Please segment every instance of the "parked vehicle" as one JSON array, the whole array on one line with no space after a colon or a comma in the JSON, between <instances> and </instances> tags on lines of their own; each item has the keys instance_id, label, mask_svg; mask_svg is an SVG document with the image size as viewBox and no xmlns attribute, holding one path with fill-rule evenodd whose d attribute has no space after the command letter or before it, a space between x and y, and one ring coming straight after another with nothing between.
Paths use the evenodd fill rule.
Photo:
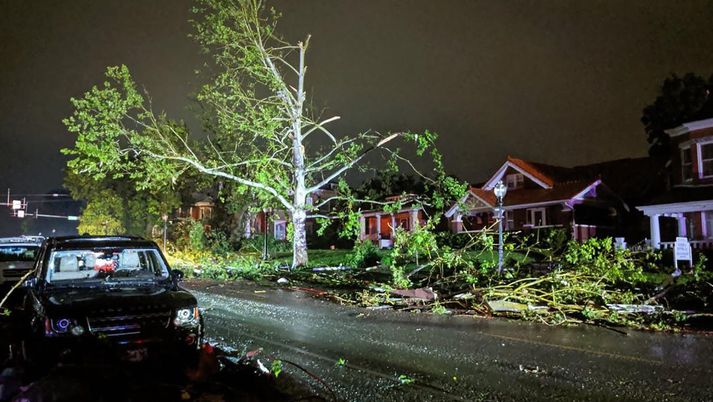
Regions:
<instances>
[{"instance_id":1,"label":"parked vehicle","mask_svg":"<svg viewBox=\"0 0 713 402\"><path fill-rule=\"evenodd\" d=\"M45 237L38 236L20 236L18 237L0 238L0 286L13 285L19 281L34 265L37 253Z\"/></svg>"},{"instance_id":2,"label":"parked vehicle","mask_svg":"<svg viewBox=\"0 0 713 402\"><path fill-rule=\"evenodd\" d=\"M177 285L183 273L171 269L158 246L154 242L134 237L59 237L46 240L39 252L35 267L35 275L25 282L26 293L24 308L30 327L24 345L25 356L32 362L47 364L69 356L84 359L98 357L103 360L116 358L132 362L148 360L191 362L201 345L203 336L203 321L194 296Z\"/></svg>"}]
</instances>

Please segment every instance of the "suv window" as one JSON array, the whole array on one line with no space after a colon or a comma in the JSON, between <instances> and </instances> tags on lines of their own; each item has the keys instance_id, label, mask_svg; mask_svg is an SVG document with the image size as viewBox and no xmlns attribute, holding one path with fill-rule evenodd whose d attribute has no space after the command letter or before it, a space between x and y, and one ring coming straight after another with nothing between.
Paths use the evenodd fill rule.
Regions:
<instances>
[{"instance_id":1,"label":"suv window","mask_svg":"<svg viewBox=\"0 0 713 402\"><path fill-rule=\"evenodd\" d=\"M150 281L168 277L168 270L156 249L132 248L100 247L100 248L52 251L47 262L46 282L56 284L69 283L74 284L102 282L119 282L127 280L136 281L134 280Z\"/></svg>"},{"instance_id":2,"label":"suv window","mask_svg":"<svg viewBox=\"0 0 713 402\"><path fill-rule=\"evenodd\" d=\"M39 246L0 246L0 262L5 262L22 261L31 262L35 260Z\"/></svg>"}]
</instances>

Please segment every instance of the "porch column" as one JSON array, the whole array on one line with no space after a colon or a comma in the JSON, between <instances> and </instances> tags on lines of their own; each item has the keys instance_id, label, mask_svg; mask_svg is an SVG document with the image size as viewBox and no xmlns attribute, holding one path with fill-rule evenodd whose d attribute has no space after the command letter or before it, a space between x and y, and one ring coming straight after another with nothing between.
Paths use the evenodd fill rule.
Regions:
<instances>
[{"instance_id":1,"label":"porch column","mask_svg":"<svg viewBox=\"0 0 713 402\"><path fill-rule=\"evenodd\" d=\"M463 230L462 215L460 214L456 214L453 223L454 223L453 228L453 232L458 233L462 232Z\"/></svg>"},{"instance_id":2,"label":"porch column","mask_svg":"<svg viewBox=\"0 0 713 402\"><path fill-rule=\"evenodd\" d=\"M379 214L377 214L375 218L376 220L376 229L377 239L380 239L381 235L381 215Z\"/></svg>"},{"instance_id":3,"label":"porch column","mask_svg":"<svg viewBox=\"0 0 713 402\"><path fill-rule=\"evenodd\" d=\"M392 238L395 233L396 225L396 219L394 214L391 214L391 230Z\"/></svg>"},{"instance_id":4,"label":"porch column","mask_svg":"<svg viewBox=\"0 0 713 402\"><path fill-rule=\"evenodd\" d=\"M362 214L359 219L360 221L360 239L364 239L366 236L366 225L365 218Z\"/></svg>"},{"instance_id":5,"label":"porch column","mask_svg":"<svg viewBox=\"0 0 713 402\"><path fill-rule=\"evenodd\" d=\"M649 216L650 220L650 226L651 246L655 249L659 249L661 240L660 239L659 214L654 214Z\"/></svg>"},{"instance_id":6,"label":"porch column","mask_svg":"<svg viewBox=\"0 0 713 402\"><path fill-rule=\"evenodd\" d=\"M687 237L686 219L685 215L682 213L677 215L678 229L678 236L681 237Z\"/></svg>"},{"instance_id":7,"label":"porch column","mask_svg":"<svg viewBox=\"0 0 713 402\"><path fill-rule=\"evenodd\" d=\"M410 212L411 223L410 228L411 231L415 230L419 225L418 213L418 209L412 209Z\"/></svg>"}]
</instances>

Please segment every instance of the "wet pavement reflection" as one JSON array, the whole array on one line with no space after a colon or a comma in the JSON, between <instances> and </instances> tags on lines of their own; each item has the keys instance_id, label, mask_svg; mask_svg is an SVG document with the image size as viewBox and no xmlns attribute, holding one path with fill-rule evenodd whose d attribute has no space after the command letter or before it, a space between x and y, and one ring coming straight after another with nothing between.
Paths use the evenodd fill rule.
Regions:
<instances>
[{"instance_id":1,"label":"wet pavement reflection","mask_svg":"<svg viewBox=\"0 0 713 402\"><path fill-rule=\"evenodd\" d=\"M582 326L569 328L551 327L537 323L467 317L449 317L342 306L288 289L259 287L248 282L222 283L195 280L186 282L186 286L194 292L205 310L209 338L243 351L261 349L266 356L297 363L322 381L317 381L301 370L289 370L290 374L301 378L317 394L352 401L399 400L637 400L645 401L710 400L713 396L713 337L695 334L650 333L628 330L624 334L599 327Z\"/></svg>"}]
</instances>

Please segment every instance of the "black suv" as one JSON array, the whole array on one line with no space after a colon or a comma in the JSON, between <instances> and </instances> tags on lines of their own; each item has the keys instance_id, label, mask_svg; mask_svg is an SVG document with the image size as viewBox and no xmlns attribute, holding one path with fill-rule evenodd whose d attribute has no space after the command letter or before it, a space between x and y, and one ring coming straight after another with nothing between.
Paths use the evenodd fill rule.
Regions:
<instances>
[{"instance_id":1,"label":"black suv","mask_svg":"<svg viewBox=\"0 0 713 402\"><path fill-rule=\"evenodd\" d=\"M30 333L25 344L25 354L32 362L55 363L60 356L73 356L116 357L130 361L152 360L166 362L167 358L187 363L193 359L202 342L203 324L195 297L177 285L182 276L180 271L172 271L158 246L154 242L132 237L59 237L46 239L40 250L35 265L35 274L24 284L27 291L23 310L29 315Z\"/></svg>"}]
</instances>

